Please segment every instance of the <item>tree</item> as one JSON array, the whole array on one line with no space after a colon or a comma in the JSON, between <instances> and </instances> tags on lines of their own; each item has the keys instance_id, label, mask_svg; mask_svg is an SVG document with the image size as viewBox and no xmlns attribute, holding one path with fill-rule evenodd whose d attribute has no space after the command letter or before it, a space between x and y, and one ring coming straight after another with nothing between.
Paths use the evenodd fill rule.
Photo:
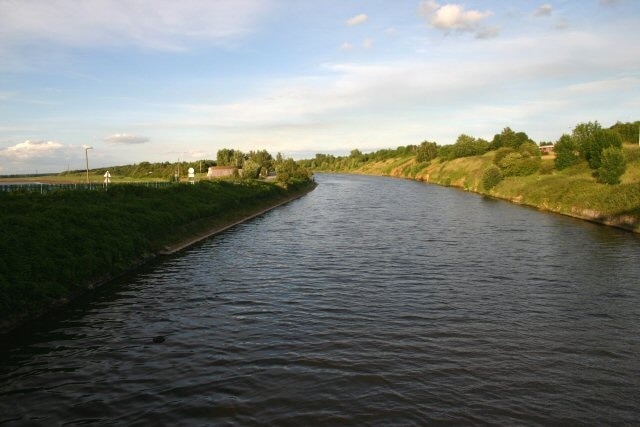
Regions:
<instances>
[{"instance_id":1,"label":"tree","mask_svg":"<svg viewBox=\"0 0 640 427\"><path fill-rule=\"evenodd\" d=\"M638 144L639 140L640 121L632 122L625 123L619 122L609 128L619 134L623 142L628 143Z\"/></svg>"},{"instance_id":2,"label":"tree","mask_svg":"<svg viewBox=\"0 0 640 427\"><path fill-rule=\"evenodd\" d=\"M620 183L620 179L626 170L626 163L623 152L620 148L614 147L608 147L603 150L601 158L601 164L597 171L598 181L612 185Z\"/></svg>"},{"instance_id":3,"label":"tree","mask_svg":"<svg viewBox=\"0 0 640 427\"><path fill-rule=\"evenodd\" d=\"M242 173L242 177L249 179L257 179L261 170L261 166L253 160L249 159L244 162Z\"/></svg>"},{"instance_id":4,"label":"tree","mask_svg":"<svg viewBox=\"0 0 640 427\"><path fill-rule=\"evenodd\" d=\"M621 148L622 146L622 141L619 134L610 130L600 129L596 131L586 147L584 155L589 163L589 166L593 169L597 169L601 166L601 162L603 150L610 147Z\"/></svg>"},{"instance_id":5,"label":"tree","mask_svg":"<svg viewBox=\"0 0 640 427\"><path fill-rule=\"evenodd\" d=\"M491 143L491 149L497 149L503 147L509 147L515 149L519 149L521 145L527 142L533 142L526 133L522 132L517 132L513 131L510 127L506 127L500 134L496 134L493 139Z\"/></svg>"},{"instance_id":6,"label":"tree","mask_svg":"<svg viewBox=\"0 0 640 427\"><path fill-rule=\"evenodd\" d=\"M301 166L292 159L288 158L278 165L276 169L276 180L286 186L292 184L299 182L309 181L311 175L309 171Z\"/></svg>"},{"instance_id":7,"label":"tree","mask_svg":"<svg viewBox=\"0 0 640 427\"><path fill-rule=\"evenodd\" d=\"M431 160L437 157L438 150L437 149L437 144L434 142L423 141L417 148L416 151L416 162L426 162Z\"/></svg>"},{"instance_id":8,"label":"tree","mask_svg":"<svg viewBox=\"0 0 640 427\"><path fill-rule=\"evenodd\" d=\"M250 151L248 155L247 154L248 159L256 163L260 168L260 169L264 168L268 171L274 170L273 163L273 158L270 153L265 150L260 150L258 151Z\"/></svg>"},{"instance_id":9,"label":"tree","mask_svg":"<svg viewBox=\"0 0 640 427\"><path fill-rule=\"evenodd\" d=\"M580 159L577 145L572 137L564 133L556 143L554 149L556 154L555 165L558 170L561 170L574 165L580 162Z\"/></svg>"}]
</instances>

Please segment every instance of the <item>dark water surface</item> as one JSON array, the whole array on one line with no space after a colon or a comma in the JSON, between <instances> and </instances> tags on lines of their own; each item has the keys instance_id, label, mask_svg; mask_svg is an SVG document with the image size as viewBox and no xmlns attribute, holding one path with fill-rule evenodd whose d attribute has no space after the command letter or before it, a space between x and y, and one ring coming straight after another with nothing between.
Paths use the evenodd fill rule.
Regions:
<instances>
[{"instance_id":1,"label":"dark water surface","mask_svg":"<svg viewBox=\"0 0 640 427\"><path fill-rule=\"evenodd\" d=\"M426 425L440 422L465 425L640 424L640 239L637 235L436 186L384 178L319 175L319 187L309 195L103 288L93 300L81 302L1 343L0 372L0 423L37 425L84 424L111 425ZM164 343L152 343L153 336L165 336Z\"/></svg>"}]
</instances>

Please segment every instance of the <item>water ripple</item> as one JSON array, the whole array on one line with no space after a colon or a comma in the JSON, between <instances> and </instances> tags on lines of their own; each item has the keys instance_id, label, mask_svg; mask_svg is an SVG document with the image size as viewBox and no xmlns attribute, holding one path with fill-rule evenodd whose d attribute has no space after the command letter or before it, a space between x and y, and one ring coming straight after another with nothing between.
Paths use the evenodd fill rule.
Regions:
<instances>
[{"instance_id":1,"label":"water ripple","mask_svg":"<svg viewBox=\"0 0 640 427\"><path fill-rule=\"evenodd\" d=\"M0 424L191 425L421 425L442 423L467 425L634 424L640 417L640 405L636 397L640 384L640 290L637 285L640 266L640 239L633 235L460 192L408 181L377 178L321 175L319 188L309 195L101 289L93 301L79 302L63 313L4 341L0 370Z\"/></svg>"}]
</instances>

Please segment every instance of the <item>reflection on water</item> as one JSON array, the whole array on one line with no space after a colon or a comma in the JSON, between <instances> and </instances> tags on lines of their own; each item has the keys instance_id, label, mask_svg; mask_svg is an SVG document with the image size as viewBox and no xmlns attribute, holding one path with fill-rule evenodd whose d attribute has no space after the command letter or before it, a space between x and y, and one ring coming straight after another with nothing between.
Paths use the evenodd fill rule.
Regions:
<instances>
[{"instance_id":1,"label":"reflection on water","mask_svg":"<svg viewBox=\"0 0 640 427\"><path fill-rule=\"evenodd\" d=\"M102 289L94 300L87 300L4 341L0 375L0 422L47 425L64 423L135 424L418 425L440 422L467 424L634 424L639 418L640 354L640 240L638 236L453 190L402 180L353 176L319 175L320 186L309 195ZM161 344L152 342L157 335L166 338Z\"/></svg>"}]
</instances>

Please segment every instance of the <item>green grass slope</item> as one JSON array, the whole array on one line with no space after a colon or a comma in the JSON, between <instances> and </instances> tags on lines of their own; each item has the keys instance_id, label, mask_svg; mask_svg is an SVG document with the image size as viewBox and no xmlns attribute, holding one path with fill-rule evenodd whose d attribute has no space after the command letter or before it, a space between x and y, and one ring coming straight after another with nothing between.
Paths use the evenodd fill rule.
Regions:
<instances>
[{"instance_id":1,"label":"green grass slope","mask_svg":"<svg viewBox=\"0 0 640 427\"><path fill-rule=\"evenodd\" d=\"M437 158L430 162L418 163L414 157L401 157L361 163L353 167L340 169L336 171L408 178L446 186L450 186L550 211L640 232L640 146L627 144L623 147L627 165L627 169L619 185L610 185L599 183L585 162L560 171L555 168L553 158L543 157L540 170L534 175L504 178L497 186L489 190L483 188L482 179L484 171L492 164L496 151L490 151L480 156L463 157L448 161Z\"/></svg>"}]
</instances>

